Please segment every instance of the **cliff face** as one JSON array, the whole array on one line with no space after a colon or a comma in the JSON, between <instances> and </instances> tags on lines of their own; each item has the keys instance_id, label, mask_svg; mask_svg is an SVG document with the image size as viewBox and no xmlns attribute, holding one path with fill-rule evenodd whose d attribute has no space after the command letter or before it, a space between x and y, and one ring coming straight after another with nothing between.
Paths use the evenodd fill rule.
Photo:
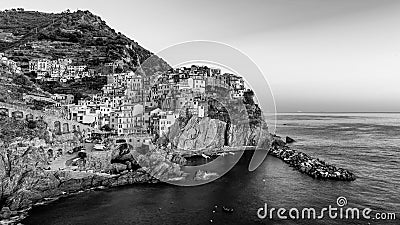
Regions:
<instances>
[{"instance_id":1,"label":"cliff face","mask_svg":"<svg viewBox=\"0 0 400 225\"><path fill-rule=\"evenodd\" d=\"M13 143L6 148L1 145L0 156L0 185L1 189L0 198L0 205L6 204L15 207L14 201L17 205L24 201L23 196L29 192L29 187L33 186L39 181L34 178L42 176L42 170L47 164L47 158L45 155L44 151L41 151L41 147L45 145L45 141L37 138L31 141L23 141L22 138L18 138L22 140Z\"/></svg>"},{"instance_id":2,"label":"cliff face","mask_svg":"<svg viewBox=\"0 0 400 225\"><path fill-rule=\"evenodd\" d=\"M168 137L172 145L179 150L189 150L187 151L195 150L210 149L221 148L224 146L226 123L217 119L203 118L192 117L182 130L179 123L175 123L171 128Z\"/></svg>"},{"instance_id":3,"label":"cliff face","mask_svg":"<svg viewBox=\"0 0 400 225\"><path fill-rule=\"evenodd\" d=\"M271 146L272 141L272 137L268 130L267 124L263 121L261 126L252 126L240 124L238 125L232 125L229 130L228 135L229 141L229 145L234 147L239 146L256 146L258 149L269 150Z\"/></svg>"},{"instance_id":4,"label":"cliff face","mask_svg":"<svg viewBox=\"0 0 400 225\"><path fill-rule=\"evenodd\" d=\"M252 127L248 124L228 125L224 122L217 119L212 119L208 117L202 118L192 117L185 125L178 121L171 126L168 135L168 139L174 149L175 148L180 151L203 151L221 149L225 146L235 147L250 146L258 146L258 148L269 149L271 141L271 138L266 126L262 127Z\"/></svg>"},{"instance_id":5,"label":"cliff face","mask_svg":"<svg viewBox=\"0 0 400 225\"><path fill-rule=\"evenodd\" d=\"M228 140L230 146L242 146L251 145L252 141L253 143L252 136L254 135L253 132L248 125L249 124L240 124L238 125L232 125L230 126L227 134L228 138L229 142Z\"/></svg>"}]
</instances>

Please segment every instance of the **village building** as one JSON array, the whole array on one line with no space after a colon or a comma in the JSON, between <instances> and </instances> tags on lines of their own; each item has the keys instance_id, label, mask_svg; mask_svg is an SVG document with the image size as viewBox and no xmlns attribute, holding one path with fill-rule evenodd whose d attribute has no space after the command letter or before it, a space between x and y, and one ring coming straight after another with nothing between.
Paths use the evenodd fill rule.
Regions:
<instances>
[{"instance_id":1,"label":"village building","mask_svg":"<svg viewBox=\"0 0 400 225\"><path fill-rule=\"evenodd\" d=\"M69 112L69 119L72 120L76 121L83 124L91 126L97 128L99 128L99 115L96 109L85 105L71 105L73 106L68 106Z\"/></svg>"},{"instance_id":2,"label":"village building","mask_svg":"<svg viewBox=\"0 0 400 225\"><path fill-rule=\"evenodd\" d=\"M158 127L159 131L159 135L167 134L169 129L175 122L179 115L178 113L173 113L175 112L171 111L163 112L163 111L158 113L159 119L159 123Z\"/></svg>"},{"instance_id":3,"label":"village building","mask_svg":"<svg viewBox=\"0 0 400 225\"><path fill-rule=\"evenodd\" d=\"M73 104L74 100L74 96L71 94L53 94L51 97L53 100L60 104L60 106L65 105Z\"/></svg>"},{"instance_id":4,"label":"village building","mask_svg":"<svg viewBox=\"0 0 400 225\"><path fill-rule=\"evenodd\" d=\"M139 133L143 133L143 124L144 126L143 116L144 110L143 105L137 104L136 105L132 104L125 104L121 106L120 106L118 111L116 111L117 115L117 134L120 135L125 135Z\"/></svg>"},{"instance_id":5,"label":"village building","mask_svg":"<svg viewBox=\"0 0 400 225\"><path fill-rule=\"evenodd\" d=\"M205 78L204 80L202 76L194 76L188 79L188 84L191 89L196 92L203 93L205 93L206 83Z\"/></svg>"}]
</instances>

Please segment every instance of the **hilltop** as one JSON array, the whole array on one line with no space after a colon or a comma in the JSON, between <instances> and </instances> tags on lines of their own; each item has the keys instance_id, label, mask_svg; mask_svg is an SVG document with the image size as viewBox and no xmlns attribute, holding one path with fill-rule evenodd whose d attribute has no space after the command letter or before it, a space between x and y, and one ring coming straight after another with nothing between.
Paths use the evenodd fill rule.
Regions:
<instances>
[{"instance_id":1,"label":"hilltop","mask_svg":"<svg viewBox=\"0 0 400 225\"><path fill-rule=\"evenodd\" d=\"M47 13L32 11L4 11L0 12L0 52L5 52L12 59L21 63L22 68L26 68L29 59L43 57L51 59L64 58L72 58L75 63L83 63L94 69L98 69L104 64L119 61L120 69L134 69L141 63L152 55L152 53L139 45L139 44L108 26L104 20L89 11L83 11L79 10L75 12Z\"/></svg>"},{"instance_id":2,"label":"hilltop","mask_svg":"<svg viewBox=\"0 0 400 225\"><path fill-rule=\"evenodd\" d=\"M23 75L17 75L33 82L30 83L42 95L59 93L85 96L100 92L102 86L106 84L105 74L136 70L140 64L153 55L150 51L142 47L138 43L113 29L101 18L88 11L78 10L74 12L67 11L59 13L47 13L35 11L26 11L22 9L14 9L10 10L0 11L0 53L19 66ZM51 60L55 61L66 59L71 60L70 66L85 66L85 73L90 74L90 77L82 77L65 82L36 80L38 74L32 72L30 62L37 60ZM147 75L169 67L167 63L157 57L153 57L151 68L143 68ZM2 76L15 78L16 76L2 71ZM8 99L12 99L15 95L11 95ZM29 92L23 91L20 95Z\"/></svg>"}]
</instances>

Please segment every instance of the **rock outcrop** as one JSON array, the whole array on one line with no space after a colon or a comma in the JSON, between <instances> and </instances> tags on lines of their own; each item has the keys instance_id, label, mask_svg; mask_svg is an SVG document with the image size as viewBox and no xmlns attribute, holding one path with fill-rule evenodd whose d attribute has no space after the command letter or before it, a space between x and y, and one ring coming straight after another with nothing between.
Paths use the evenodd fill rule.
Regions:
<instances>
[{"instance_id":1,"label":"rock outcrop","mask_svg":"<svg viewBox=\"0 0 400 225\"><path fill-rule=\"evenodd\" d=\"M288 136L286 136L286 143L289 144L295 142L295 140Z\"/></svg>"},{"instance_id":2,"label":"rock outcrop","mask_svg":"<svg viewBox=\"0 0 400 225\"><path fill-rule=\"evenodd\" d=\"M171 148L179 151L214 152L227 146L232 147L257 146L260 148L270 149L271 140L266 123L262 126L250 126L248 122L237 124L228 124L225 122L218 119L212 119L208 117L200 118L196 117L192 117L185 123L179 120L172 125L166 138L164 142L168 142L172 145Z\"/></svg>"},{"instance_id":3,"label":"rock outcrop","mask_svg":"<svg viewBox=\"0 0 400 225\"><path fill-rule=\"evenodd\" d=\"M260 127L256 126L250 126L247 124L240 124L238 125L231 125L228 133L227 134L228 142L228 146L236 147L247 146L254 146L260 149L268 150L270 147L272 138L270 134L266 125Z\"/></svg>"},{"instance_id":4,"label":"rock outcrop","mask_svg":"<svg viewBox=\"0 0 400 225\"><path fill-rule=\"evenodd\" d=\"M30 175L20 175L10 180L2 180L7 182L2 184L6 185L2 194L2 202L1 206L7 206L12 210L19 210L28 208L33 204L47 198L51 198L89 189L100 187L112 187L130 184L143 183L154 183L159 181L153 177L144 169L140 169L133 171L128 171L125 164L114 164L117 170L125 172L113 175L105 174L74 171L48 171L39 169L25 173ZM36 152L31 152L28 157L32 157L38 153Z\"/></svg>"},{"instance_id":5,"label":"rock outcrop","mask_svg":"<svg viewBox=\"0 0 400 225\"><path fill-rule=\"evenodd\" d=\"M2 126L0 130L0 210L0 219L8 219L11 214L15 216L16 210L23 210L28 208L33 204L42 201L47 198L52 198L89 189L100 187L113 187L123 185L138 183L152 183L160 181L152 176L147 169L132 166L137 164L131 152L132 148L118 148L113 151L95 152L88 154L85 159L76 158L79 163L78 172L71 169L64 170L66 165L61 165L55 169L51 169L50 163L54 163L58 164L55 159L60 156L67 153L58 148L60 140L51 137L44 127L28 127L25 121L20 121L9 119L5 119L1 121ZM58 149L55 154L51 149ZM64 137L71 139L73 137Z\"/></svg>"},{"instance_id":6,"label":"rock outcrop","mask_svg":"<svg viewBox=\"0 0 400 225\"><path fill-rule=\"evenodd\" d=\"M116 147L112 152L111 158L111 162L114 166L114 168L116 164L121 164L119 170L123 168L121 165L125 165L127 170L131 170L131 169L135 170L141 167L137 162L135 158L135 155L133 151L134 150L133 146L132 146L125 143Z\"/></svg>"},{"instance_id":7,"label":"rock outcrop","mask_svg":"<svg viewBox=\"0 0 400 225\"><path fill-rule=\"evenodd\" d=\"M173 124L168 135L169 142L178 150L189 151L193 151L209 149L215 149L224 147L225 137L226 123L217 119L212 119L207 117L203 118L192 117L182 129L181 124L177 123Z\"/></svg>"}]
</instances>

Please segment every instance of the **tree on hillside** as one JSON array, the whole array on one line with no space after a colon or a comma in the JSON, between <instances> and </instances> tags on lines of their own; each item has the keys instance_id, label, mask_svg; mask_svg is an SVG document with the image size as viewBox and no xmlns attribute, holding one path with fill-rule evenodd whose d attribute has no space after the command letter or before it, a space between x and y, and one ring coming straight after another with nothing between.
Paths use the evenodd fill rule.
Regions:
<instances>
[{"instance_id":1,"label":"tree on hillside","mask_svg":"<svg viewBox=\"0 0 400 225\"><path fill-rule=\"evenodd\" d=\"M244 96L243 103L246 104L252 104L250 105L254 104L254 98L253 100L254 94L255 93L251 90L246 91L244 92Z\"/></svg>"}]
</instances>

